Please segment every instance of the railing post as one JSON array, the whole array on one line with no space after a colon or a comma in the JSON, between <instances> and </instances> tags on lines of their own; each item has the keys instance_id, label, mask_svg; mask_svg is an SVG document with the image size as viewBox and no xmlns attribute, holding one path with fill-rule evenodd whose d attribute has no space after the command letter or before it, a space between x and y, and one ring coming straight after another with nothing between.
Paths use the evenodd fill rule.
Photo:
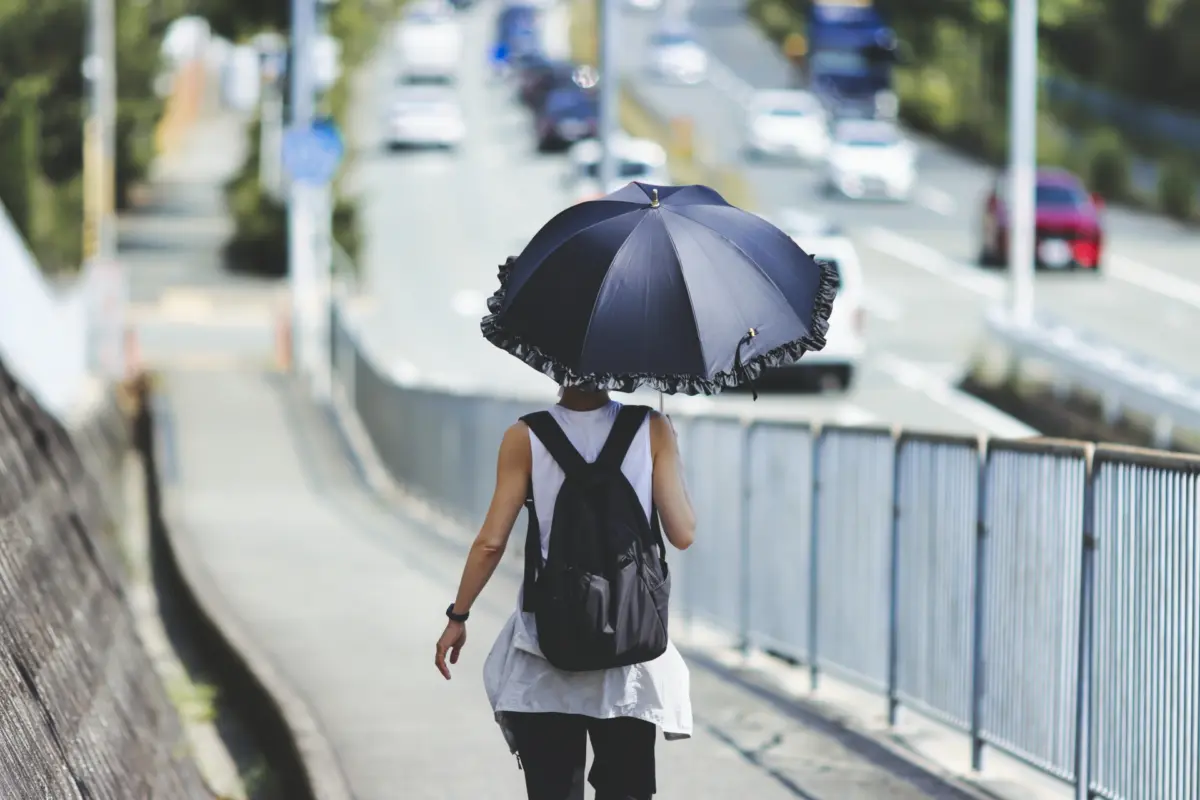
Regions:
<instances>
[{"instance_id":1,"label":"railing post","mask_svg":"<svg viewBox=\"0 0 1200 800\"><path fill-rule=\"evenodd\" d=\"M1091 731L1093 659L1093 628L1095 597L1094 577L1096 540L1095 535L1096 504L1094 453L1089 453L1084 491L1079 622L1075 731L1076 735L1074 759L1075 773L1075 800L1090 800Z\"/></svg>"},{"instance_id":2,"label":"railing post","mask_svg":"<svg viewBox=\"0 0 1200 800\"><path fill-rule=\"evenodd\" d=\"M741 501L739 533L740 556L739 575L739 633L740 645L743 656L748 656L752 650L751 633L751 571L752 477L753 465L751 457L751 449L755 425L748 420L743 420L741 427L741 473L740 477Z\"/></svg>"},{"instance_id":3,"label":"railing post","mask_svg":"<svg viewBox=\"0 0 1200 800\"><path fill-rule=\"evenodd\" d=\"M814 691L818 688L819 678L818 655L819 596L819 565L821 470L821 452L824 433L820 428L813 431L811 461L812 474L811 478L812 490L810 536L809 590L809 642L808 653L810 681L810 688Z\"/></svg>"},{"instance_id":4,"label":"railing post","mask_svg":"<svg viewBox=\"0 0 1200 800\"><path fill-rule=\"evenodd\" d=\"M970 718L971 766L974 771L981 771L984 741L982 732L983 698L986 688L986 664L984 654L986 583L986 559L988 500L988 480L992 458L990 448L985 444L980 456L982 464L979 474L976 533L974 604L973 610L971 712Z\"/></svg>"},{"instance_id":5,"label":"railing post","mask_svg":"<svg viewBox=\"0 0 1200 800\"><path fill-rule=\"evenodd\" d=\"M903 441L900 436L894 437L893 462L891 537L890 548L888 661L887 684L888 719L889 726L896 725L899 702L898 695L899 628L900 538L901 512L900 498L901 492L901 468Z\"/></svg>"}]
</instances>

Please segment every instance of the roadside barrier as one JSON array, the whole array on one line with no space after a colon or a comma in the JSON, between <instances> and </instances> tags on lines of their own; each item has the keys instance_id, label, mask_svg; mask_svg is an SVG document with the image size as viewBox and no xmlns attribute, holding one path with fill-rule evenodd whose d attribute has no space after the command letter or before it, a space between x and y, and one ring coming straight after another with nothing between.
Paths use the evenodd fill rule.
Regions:
<instances>
[{"instance_id":1,"label":"roadside barrier","mask_svg":"<svg viewBox=\"0 0 1200 800\"><path fill-rule=\"evenodd\" d=\"M1146 429L1155 446L1166 448L1181 442L1194 443L1200 435L1200 382L1183 377L1175 370L1155 363L1144 355L1127 352L1098 337L1076 329L1043 314L1027 324L1016 322L1005 309L996 309L988 316L987 323L992 345L1005 349L1006 373L1010 376L1024 369L1034 376L1040 369L1057 392L1077 391L1097 399L1107 424L1126 418Z\"/></svg>"}]
</instances>

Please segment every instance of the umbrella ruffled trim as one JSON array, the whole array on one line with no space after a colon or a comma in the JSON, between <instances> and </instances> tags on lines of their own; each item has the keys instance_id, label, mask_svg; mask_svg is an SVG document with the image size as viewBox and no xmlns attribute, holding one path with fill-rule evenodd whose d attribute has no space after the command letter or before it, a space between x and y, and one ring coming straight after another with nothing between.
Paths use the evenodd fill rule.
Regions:
<instances>
[{"instance_id":1,"label":"umbrella ruffled trim","mask_svg":"<svg viewBox=\"0 0 1200 800\"><path fill-rule=\"evenodd\" d=\"M809 334L744 361L742 371L731 369L707 378L689 374L667 375L643 373L597 374L581 374L504 328L499 322L499 312L503 307L515 258L510 256L499 268L499 287L486 303L490 313L481 320L481 330L485 339L563 386L586 386L597 390L630 393L643 386L668 394L713 395L757 379L765 370L794 363L806 352L823 350L839 281L837 267L829 262L816 260L821 273Z\"/></svg>"}]
</instances>

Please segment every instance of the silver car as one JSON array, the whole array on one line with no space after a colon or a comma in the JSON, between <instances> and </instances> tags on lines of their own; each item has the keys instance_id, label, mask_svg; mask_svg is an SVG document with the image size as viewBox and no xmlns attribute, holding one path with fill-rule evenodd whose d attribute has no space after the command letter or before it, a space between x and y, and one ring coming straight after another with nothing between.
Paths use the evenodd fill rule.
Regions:
<instances>
[{"instance_id":1,"label":"silver car","mask_svg":"<svg viewBox=\"0 0 1200 800\"><path fill-rule=\"evenodd\" d=\"M795 158L816 163L825 157L830 145L829 123L825 109L817 97L810 92L795 90L776 90L757 92L747 107L745 142L746 153L750 158L769 157Z\"/></svg>"},{"instance_id":2,"label":"silver car","mask_svg":"<svg viewBox=\"0 0 1200 800\"><path fill-rule=\"evenodd\" d=\"M446 86L403 85L395 93L385 119L385 141L390 149L394 150L408 147L432 147L455 148L464 140L466 127L461 107L455 92Z\"/></svg>"},{"instance_id":3,"label":"silver car","mask_svg":"<svg viewBox=\"0 0 1200 800\"><path fill-rule=\"evenodd\" d=\"M659 79L669 82L691 85L700 83L707 77L708 67L708 55L688 30L680 26L669 26L656 31L650 38L651 61L649 65L650 72Z\"/></svg>"},{"instance_id":4,"label":"silver car","mask_svg":"<svg viewBox=\"0 0 1200 800\"><path fill-rule=\"evenodd\" d=\"M841 121L835 126L826 159L826 173L825 184L828 192L855 199L872 197L901 201L907 200L914 189L917 176L916 166L917 148L891 121L865 119Z\"/></svg>"}]
</instances>

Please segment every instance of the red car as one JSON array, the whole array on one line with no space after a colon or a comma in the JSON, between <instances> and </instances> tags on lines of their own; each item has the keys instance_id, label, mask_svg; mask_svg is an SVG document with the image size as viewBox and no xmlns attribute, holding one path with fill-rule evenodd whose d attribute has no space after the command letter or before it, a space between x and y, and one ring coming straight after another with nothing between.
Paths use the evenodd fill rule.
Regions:
<instances>
[{"instance_id":1,"label":"red car","mask_svg":"<svg viewBox=\"0 0 1200 800\"><path fill-rule=\"evenodd\" d=\"M1065 170L1046 169L1038 171L1036 178L1036 220L1035 255L1037 268L1058 270L1075 269L1099 271L1103 247L1102 199L1097 195L1089 193L1078 178ZM980 264L991 266L1003 266L1008 264L1008 218L1005 198L1008 191L1007 177L1000 177L989 192L983 214Z\"/></svg>"}]
</instances>

